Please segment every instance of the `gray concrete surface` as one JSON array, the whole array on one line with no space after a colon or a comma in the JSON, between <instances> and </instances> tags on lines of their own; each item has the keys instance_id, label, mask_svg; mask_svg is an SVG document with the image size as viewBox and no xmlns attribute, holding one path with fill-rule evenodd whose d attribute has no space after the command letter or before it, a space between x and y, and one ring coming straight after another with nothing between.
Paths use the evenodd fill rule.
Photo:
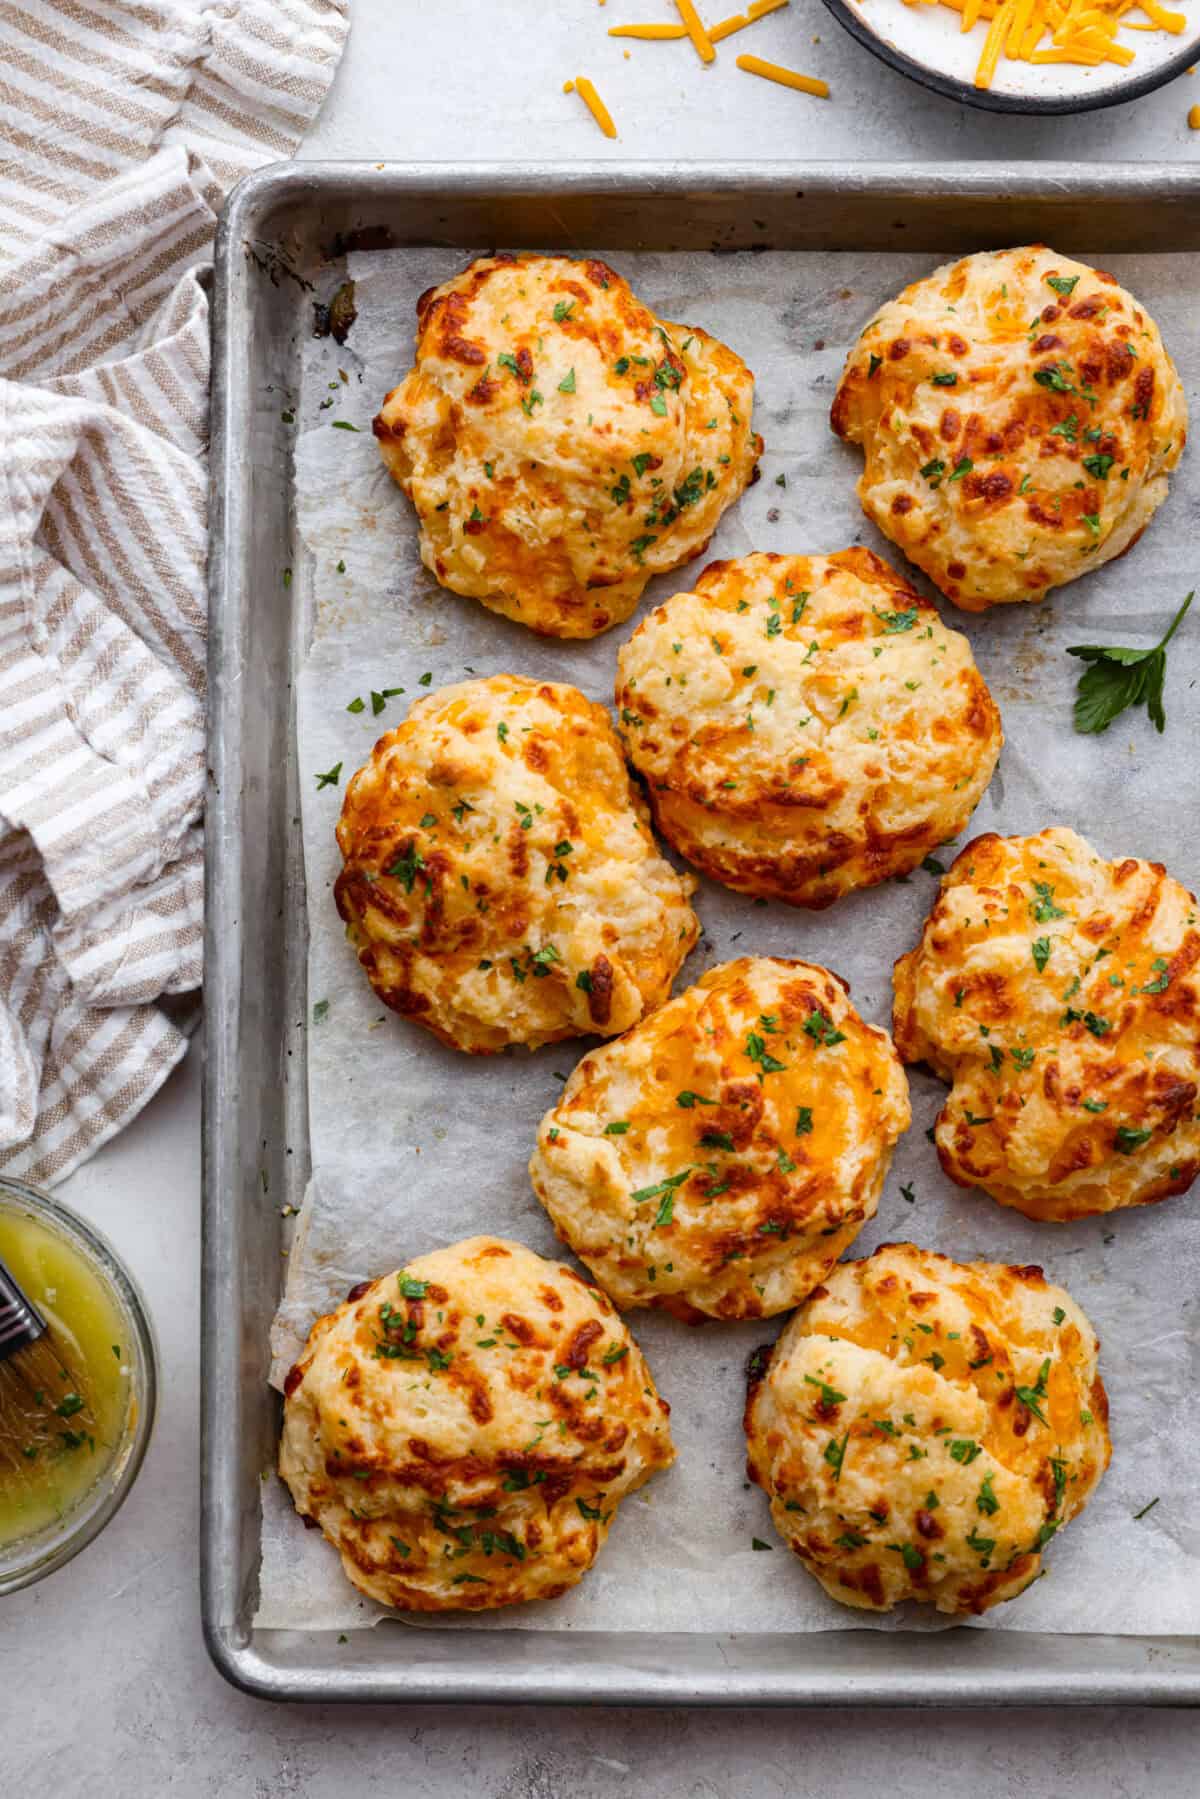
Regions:
<instances>
[{"instance_id":1,"label":"gray concrete surface","mask_svg":"<svg viewBox=\"0 0 1200 1799\"><path fill-rule=\"evenodd\" d=\"M1024 1711L925 1714L432 1711L269 1708L228 1689L205 1661L196 1596L199 1193L199 1052L131 1130L62 1191L111 1235L138 1273L155 1312L165 1380L159 1425L139 1484L115 1526L71 1567L5 1604L0 1639L0 1793L122 1799L243 1794L255 1799L340 1799L346 1791L451 1799L858 1799L878 1792L902 1799L968 1791L974 1799L1194 1799L1200 1792L1200 1720L1193 1713ZM619 19L668 17L666 0L513 0L500 6L477 0L356 0L349 52L306 154L371 157L854 155L870 159L1046 156L1104 161L1196 155L1200 140L1185 127L1193 82L1109 113L1046 123L985 117L931 97L890 73L844 36L817 0L801 0L754 30L755 51L826 76L834 91L828 106L765 88L733 69L731 55L705 71L682 45L610 45L604 28ZM617 114L622 138L609 148L560 83L576 73L591 73Z\"/></svg>"}]
</instances>

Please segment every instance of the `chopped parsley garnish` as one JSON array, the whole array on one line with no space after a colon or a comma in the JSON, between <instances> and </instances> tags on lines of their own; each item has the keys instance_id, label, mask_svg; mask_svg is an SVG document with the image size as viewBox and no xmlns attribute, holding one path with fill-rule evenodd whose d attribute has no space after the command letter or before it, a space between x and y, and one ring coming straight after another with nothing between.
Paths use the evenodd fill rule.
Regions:
<instances>
[{"instance_id":1,"label":"chopped parsley garnish","mask_svg":"<svg viewBox=\"0 0 1200 1799\"><path fill-rule=\"evenodd\" d=\"M730 1151L734 1150L734 1143L732 1138L728 1133L717 1131L706 1131L701 1134L699 1141L702 1147L715 1148Z\"/></svg>"},{"instance_id":2,"label":"chopped parsley garnish","mask_svg":"<svg viewBox=\"0 0 1200 1799\"><path fill-rule=\"evenodd\" d=\"M1166 991L1170 984L1169 964L1165 958L1156 956L1151 965L1156 974L1156 979L1143 984L1142 989L1143 993L1157 993Z\"/></svg>"},{"instance_id":3,"label":"chopped parsley garnish","mask_svg":"<svg viewBox=\"0 0 1200 1799\"><path fill-rule=\"evenodd\" d=\"M753 1535L751 1542L751 1546L753 1551L769 1551L773 1550L773 1545Z\"/></svg>"},{"instance_id":4,"label":"chopped parsley garnish","mask_svg":"<svg viewBox=\"0 0 1200 1799\"><path fill-rule=\"evenodd\" d=\"M812 1109L806 1106L798 1106L795 1127L795 1136L810 1134L813 1130L813 1114Z\"/></svg>"},{"instance_id":5,"label":"chopped parsley garnish","mask_svg":"<svg viewBox=\"0 0 1200 1799\"><path fill-rule=\"evenodd\" d=\"M901 1555L906 1568L912 1572L921 1572L925 1566L925 1558L921 1551L910 1543L894 1543L887 1546Z\"/></svg>"},{"instance_id":6,"label":"chopped parsley garnish","mask_svg":"<svg viewBox=\"0 0 1200 1799\"><path fill-rule=\"evenodd\" d=\"M949 1444L949 1453L952 1459L965 1466L970 1465L982 1452L981 1446L972 1440L962 1439L956 1439Z\"/></svg>"},{"instance_id":7,"label":"chopped parsley garnish","mask_svg":"<svg viewBox=\"0 0 1200 1799\"><path fill-rule=\"evenodd\" d=\"M1120 1153L1129 1155L1150 1140L1153 1132L1147 1128L1138 1129L1120 1125L1115 1132L1115 1146Z\"/></svg>"},{"instance_id":8,"label":"chopped parsley garnish","mask_svg":"<svg viewBox=\"0 0 1200 1799\"><path fill-rule=\"evenodd\" d=\"M1067 277L1046 276L1047 283L1062 297L1070 296L1079 280L1079 276Z\"/></svg>"},{"instance_id":9,"label":"chopped parsley garnish","mask_svg":"<svg viewBox=\"0 0 1200 1799\"><path fill-rule=\"evenodd\" d=\"M966 1539L967 1547L977 1553L981 1560L981 1565L986 1568L990 1557L996 1546L996 1541L983 1536L973 1527L971 1532Z\"/></svg>"},{"instance_id":10,"label":"chopped parsley garnish","mask_svg":"<svg viewBox=\"0 0 1200 1799\"><path fill-rule=\"evenodd\" d=\"M411 894L417 874L426 868L426 862L413 841L407 848L403 854L385 871L387 875L400 881L407 893Z\"/></svg>"},{"instance_id":11,"label":"chopped parsley garnish","mask_svg":"<svg viewBox=\"0 0 1200 1799\"><path fill-rule=\"evenodd\" d=\"M1069 375L1072 371L1069 363L1063 362L1049 368L1041 368L1035 371L1033 378L1036 383L1055 392L1072 394L1080 391L1065 376L1064 371Z\"/></svg>"},{"instance_id":12,"label":"chopped parsley garnish","mask_svg":"<svg viewBox=\"0 0 1200 1799\"><path fill-rule=\"evenodd\" d=\"M849 1433L848 1430L840 1441L832 1437L826 1445L823 1454L823 1460L834 1470L834 1485L839 1483L848 1442Z\"/></svg>"},{"instance_id":13,"label":"chopped parsley garnish","mask_svg":"<svg viewBox=\"0 0 1200 1799\"><path fill-rule=\"evenodd\" d=\"M1047 937L1042 937L1031 942L1031 954L1036 967L1039 973L1044 971L1052 950L1052 941Z\"/></svg>"},{"instance_id":14,"label":"chopped parsley garnish","mask_svg":"<svg viewBox=\"0 0 1200 1799\"><path fill-rule=\"evenodd\" d=\"M787 1065L778 1060L767 1052L763 1036L751 1031L746 1038L745 1051L748 1058L759 1066L763 1074L784 1071Z\"/></svg>"},{"instance_id":15,"label":"chopped parsley garnish","mask_svg":"<svg viewBox=\"0 0 1200 1799\"><path fill-rule=\"evenodd\" d=\"M691 1109L698 1105L716 1105L717 1101L709 1099L690 1090L683 1090L676 1095L676 1104L683 1109Z\"/></svg>"},{"instance_id":16,"label":"chopped parsley garnish","mask_svg":"<svg viewBox=\"0 0 1200 1799\"><path fill-rule=\"evenodd\" d=\"M558 392L564 394L573 394L576 390L576 381L575 370L572 366L558 385Z\"/></svg>"},{"instance_id":17,"label":"chopped parsley garnish","mask_svg":"<svg viewBox=\"0 0 1200 1799\"><path fill-rule=\"evenodd\" d=\"M574 299L567 301L560 301L555 304L552 316L554 322L561 323L571 314L575 304Z\"/></svg>"},{"instance_id":18,"label":"chopped parsley garnish","mask_svg":"<svg viewBox=\"0 0 1200 1799\"><path fill-rule=\"evenodd\" d=\"M950 482L956 482L973 469L974 465L971 459L964 456L958 460L949 477Z\"/></svg>"},{"instance_id":19,"label":"chopped parsley garnish","mask_svg":"<svg viewBox=\"0 0 1200 1799\"><path fill-rule=\"evenodd\" d=\"M318 791L327 786L337 786L340 776L343 762L340 761L325 773L317 773L315 777Z\"/></svg>"},{"instance_id":20,"label":"chopped parsley garnish","mask_svg":"<svg viewBox=\"0 0 1200 1799\"><path fill-rule=\"evenodd\" d=\"M953 387L957 385L958 378L956 373L951 371L935 373L931 378L932 384L945 387Z\"/></svg>"},{"instance_id":21,"label":"chopped parsley garnish","mask_svg":"<svg viewBox=\"0 0 1200 1799\"><path fill-rule=\"evenodd\" d=\"M402 1271L398 1277L399 1289L403 1297L413 1299L421 1299L425 1297L428 1291L428 1282L411 1277Z\"/></svg>"},{"instance_id":22,"label":"chopped parsley garnish","mask_svg":"<svg viewBox=\"0 0 1200 1799\"><path fill-rule=\"evenodd\" d=\"M1053 886L1045 882L1034 882L1034 898L1030 903L1030 909L1035 921L1040 923L1064 918L1069 915L1055 903Z\"/></svg>"},{"instance_id":23,"label":"chopped parsley garnish","mask_svg":"<svg viewBox=\"0 0 1200 1799\"><path fill-rule=\"evenodd\" d=\"M1047 1380L1051 1364L1050 1358L1046 1358L1041 1365L1036 1384L1032 1387L1015 1387L1016 1396L1043 1425L1047 1425L1048 1421L1041 1409L1041 1403L1047 1396Z\"/></svg>"},{"instance_id":24,"label":"chopped parsley garnish","mask_svg":"<svg viewBox=\"0 0 1200 1799\"><path fill-rule=\"evenodd\" d=\"M992 1490L993 1473L989 1473L983 1480L976 1499L977 1510L984 1515L992 1515L999 1510L1000 1504Z\"/></svg>"},{"instance_id":25,"label":"chopped parsley garnish","mask_svg":"<svg viewBox=\"0 0 1200 1799\"><path fill-rule=\"evenodd\" d=\"M634 1203L640 1203L664 1195L670 1196L688 1177L694 1170L689 1166L655 1184L631 1192L630 1197Z\"/></svg>"},{"instance_id":26,"label":"chopped parsley garnish","mask_svg":"<svg viewBox=\"0 0 1200 1799\"><path fill-rule=\"evenodd\" d=\"M818 1388L821 1396L822 1405L835 1406L846 1402L846 1396L824 1382L810 1375L805 1374L803 1378L805 1383Z\"/></svg>"},{"instance_id":27,"label":"chopped parsley garnish","mask_svg":"<svg viewBox=\"0 0 1200 1799\"><path fill-rule=\"evenodd\" d=\"M906 632L912 629L916 623L919 615L918 608L914 607L901 611L886 612L875 609L875 616L883 622L885 629L884 634L897 634Z\"/></svg>"},{"instance_id":28,"label":"chopped parsley garnish","mask_svg":"<svg viewBox=\"0 0 1200 1799\"><path fill-rule=\"evenodd\" d=\"M838 1030L825 1015L814 1009L809 1015L803 1027L804 1033L808 1036L819 1046L832 1047L846 1040L845 1034Z\"/></svg>"},{"instance_id":29,"label":"chopped parsley garnish","mask_svg":"<svg viewBox=\"0 0 1200 1799\"><path fill-rule=\"evenodd\" d=\"M919 473L924 478L935 488L940 484L940 477L944 474L946 465L943 460L934 458L926 462L920 469Z\"/></svg>"},{"instance_id":30,"label":"chopped parsley garnish","mask_svg":"<svg viewBox=\"0 0 1200 1799\"><path fill-rule=\"evenodd\" d=\"M1095 454L1082 459L1082 467L1100 481L1106 479L1115 459L1111 454Z\"/></svg>"}]
</instances>

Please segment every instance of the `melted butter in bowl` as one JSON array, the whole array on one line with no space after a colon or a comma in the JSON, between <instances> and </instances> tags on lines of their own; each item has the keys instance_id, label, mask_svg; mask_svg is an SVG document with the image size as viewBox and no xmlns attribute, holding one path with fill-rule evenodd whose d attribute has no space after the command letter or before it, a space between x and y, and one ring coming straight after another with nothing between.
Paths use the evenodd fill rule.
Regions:
<instances>
[{"instance_id":1,"label":"melted butter in bowl","mask_svg":"<svg viewBox=\"0 0 1200 1799\"><path fill-rule=\"evenodd\" d=\"M51 1197L16 1182L0 1180L0 1260L50 1328L39 1342L0 1365L0 1593L14 1590L59 1567L93 1539L119 1508L140 1466L152 1425L156 1382L153 1338L146 1311L134 1284L105 1240Z\"/></svg>"}]
</instances>

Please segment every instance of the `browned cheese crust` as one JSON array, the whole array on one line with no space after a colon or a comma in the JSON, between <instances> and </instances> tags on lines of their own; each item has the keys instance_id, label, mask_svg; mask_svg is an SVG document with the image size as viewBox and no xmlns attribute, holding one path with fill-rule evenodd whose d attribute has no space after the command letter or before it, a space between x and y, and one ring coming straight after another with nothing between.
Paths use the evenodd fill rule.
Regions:
<instances>
[{"instance_id":1,"label":"browned cheese crust","mask_svg":"<svg viewBox=\"0 0 1200 1799\"><path fill-rule=\"evenodd\" d=\"M622 276L597 259L504 254L478 259L458 276L420 297L415 367L386 397L373 426L387 467L418 511L422 560L442 585L549 636L589 638L631 615L648 580L702 554L722 514L756 476L762 439L751 429L754 378L738 355L697 327L663 322L636 298Z\"/></svg>"},{"instance_id":2,"label":"browned cheese crust","mask_svg":"<svg viewBox=\"0 0 1200 1799\"><path fill-rule=\"evenodd\" d=\"M1153 320L1114 277L1036 245L966 257L909 286L867 325L849 356L832 408L833 431L866 452L858 493L866 514L956 605L973 612L1006 602L1034 600L1129 549L1164 498L1187 436L1187 409L1181 383Z\"/></svg>"},{"instance_id":3,"label":"browned cheese crust","mask_svg":"<svg viewBox=\"0 0 1200 1799\"><path fill-rule=\"evenodd\" d=\"M977 1614L1019 1594L1039 1575L1044 1547L1087 1503L1110 1459L1107 1397L1098 1370L1098 1341L1086 1316L1064 1290L1045 1281L1040 1267L961 1263L903 1242L838 1266L790 1321L776 1345L753 1356L745 1418L749 1476L766 1491L777 1530L831 1597L855 1608L884 1612L907 1600L925 1601L952 1615Z\"/></svg>"},{"instance_id":4,"label":"browned cheese crust","mask_svg":"<svg viewBox=\"0 0 1200 1799\"><path fill-rule=\"evenodd\" d=\"M802 961L756 956L719 966L616 1042L589 1054L577 1065L558 1104L543 1117L530 1169L534 1189L564 1239L622 1308L650 1305L690 1320L768 1316L794 1306L825 1275L875 1212L895 1143L910 1121L907 1081L886 1032L861 1020L836 974Z\"/></svg>"},{"instance_id":5,"label":"browned cheese crust","mask_svg":"<svg viewBox=\"0 0 1200 1799\"><path fill-rule=\"evenodd\" d=\"M1200 976L1196 900L1159 865L1130 858L1108 863L1072 831L1055 826L1030 837L981 836L965 847L947 873L918 945L896 963L894 1032L903 1059L927 1064L953 1087L936 1125L937 1152L948 1176L1036 1219L1059 1221L1159 1201L1189 1188L1200 1168Z\"/></svg>"},{"instance_id":6,"label":"browned cheese crust","mask_svg":"<svg viewBox=\"0 0 1200 1799\"><path fill-rule=\"evenodd\" d=\"M583 1577L603 1544L621 1500L675 1458L666 1415L642 1355L607 1299L572 1270L543 1259L518 1243L478 1236L418 1258L397 1272L355 1289L346 1303L315 1323L304 1351L288 1376L279 1467L301 1516L322 1528L355 1588L383 1604L418 1611L479 1610L557 1596Z\"/></svg>"},{"instance_id":7,"label":"browned cheese crust","mask_svg":"<svg viewBox=\"0 0 1200 1799\"><path fill-rule=\"evenodd\" d=\"M619 653L616 695L620 730L634 765L645 779L658 830L690 862L737 891L814 908L907 871L964 828L989 781L1003 742L1000 718L964 635L945 626L936 609L871 550L854 548L823 556L757 554L708 566L691 592L678 594L647 617Z\"/></svg>"},{"instance_id":8,"label":"browned cheese crust","mask_svg":"<svg viewBox=\"0 0 1200 1799\"><path fill-rule=\"evenodd\" d=\"M593 1033L606 1036L622 1032L664 999L699 930L688 900L695 880L678 874L655 849L645 804L632 786L608 713L570 686L499 675L438 689L413 706L404 724L379 739L368 763L350 779L336 835L345 863L335 885L335 901L373 988L387 1006L427 1028L452 1047L479 1054Z\"/></svg>"}]
</instances>

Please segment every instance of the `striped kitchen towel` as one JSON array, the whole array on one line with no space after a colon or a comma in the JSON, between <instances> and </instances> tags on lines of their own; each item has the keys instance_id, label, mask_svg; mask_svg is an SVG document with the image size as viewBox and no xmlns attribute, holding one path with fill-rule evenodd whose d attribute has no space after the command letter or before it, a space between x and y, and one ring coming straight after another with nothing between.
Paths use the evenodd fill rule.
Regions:
<instances>
[{"instance_id":1,"label":"striped kitchen towel","mask_svg":"<svg viewBox=\"0 0 1200 1799\"><path fill-rule=\"evenodd\" d=\"M346 35L346 0L0 0L0 1170L47 1183L68 1173L140 1110L185 1052L186 1000L201 984L208 317L206 276L218 210L228 186L256 165L290 155L325 96Z\"/></svg>"}]
</instances>

